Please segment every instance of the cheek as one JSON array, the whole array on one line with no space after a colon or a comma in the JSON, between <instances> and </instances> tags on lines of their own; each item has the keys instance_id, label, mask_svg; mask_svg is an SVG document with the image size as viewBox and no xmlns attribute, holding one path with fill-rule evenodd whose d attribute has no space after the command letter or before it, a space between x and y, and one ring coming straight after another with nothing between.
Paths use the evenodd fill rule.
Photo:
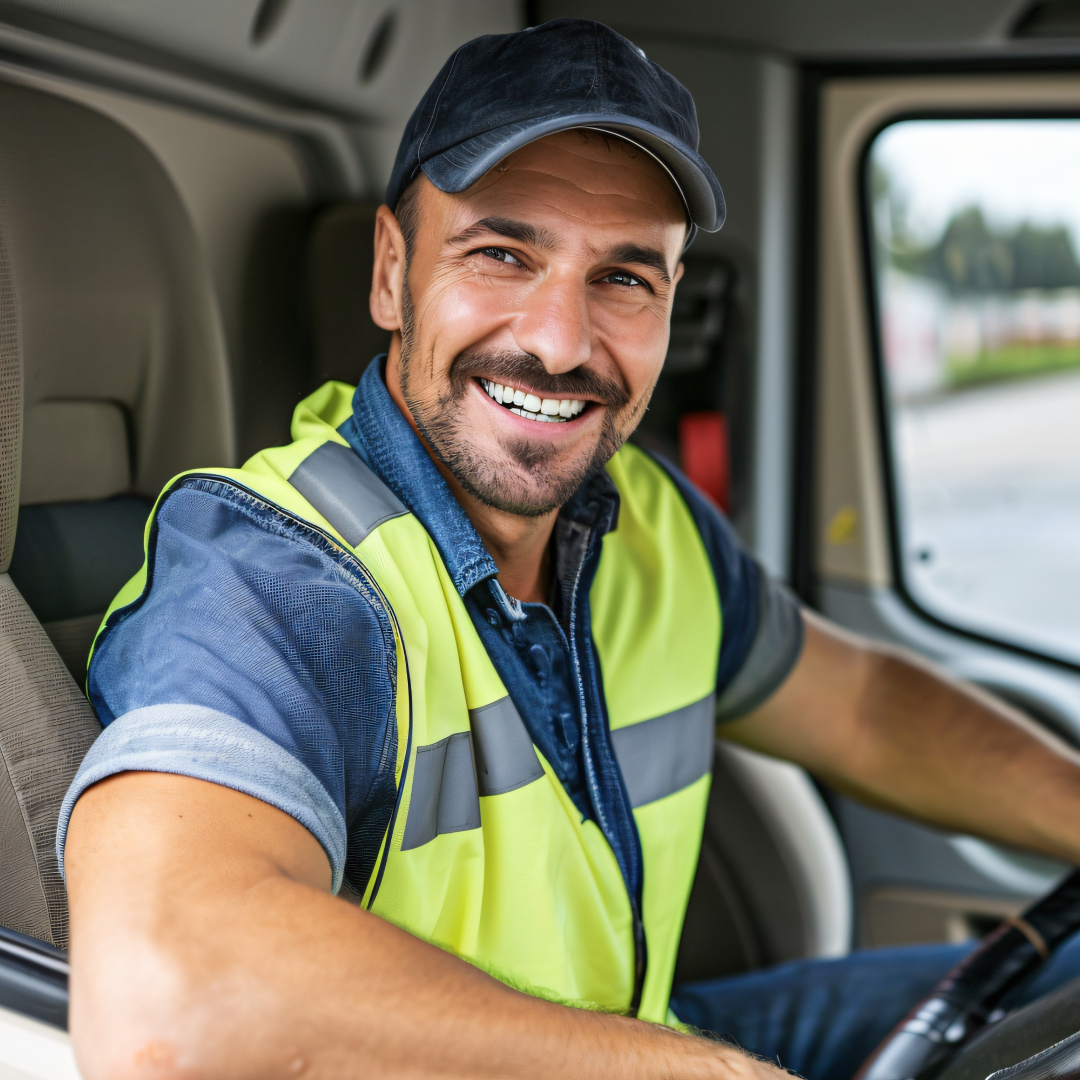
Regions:
<instances>
[{"instance_id":1,"label":"cheek","mask_svg":"<svg viewBox=\"0 0 1080 1080\"><path fill-rule=\"evenodd\" d=\"M517 298L512 289L493 288L470 277L463 279L455 274L440 280L436 279L425 292L422 306L417 306L417 327L422 337L430 335L429 347L448 362L463 351L480 343L503 326L516 310Z\"/></svg>"},{"instance_id":2,"label":"cheek","mask_svg":"<svg viewBox=\"0 0 1080 1080\"><path fill-rule=\"evenodd\" d=\"M666 356L669 339L669 322L666 315L645 307L632 317L614 318L597 327L604 345L622 376L630 395L631 402L636 402L642 395L650 392L659 376Z\"/></svg>"}]
</instances>

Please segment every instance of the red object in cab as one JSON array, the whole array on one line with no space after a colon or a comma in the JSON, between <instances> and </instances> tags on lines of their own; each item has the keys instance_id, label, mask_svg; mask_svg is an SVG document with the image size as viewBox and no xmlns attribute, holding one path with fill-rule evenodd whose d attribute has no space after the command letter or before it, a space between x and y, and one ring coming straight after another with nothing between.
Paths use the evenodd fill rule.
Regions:
<instances>
[{"instance_id":1,"label":"red object in cab","mask_svg":"<svg viewBox=\"0 0 1080 1080\"><path fill-rule=\"evenodd\" d=\"M678 437L681 468L693 484L726 513L729 508L730 484L730 464L727 419L720 411L702 411L680 415L678 426Z\"/></svg>"}]
</instances>

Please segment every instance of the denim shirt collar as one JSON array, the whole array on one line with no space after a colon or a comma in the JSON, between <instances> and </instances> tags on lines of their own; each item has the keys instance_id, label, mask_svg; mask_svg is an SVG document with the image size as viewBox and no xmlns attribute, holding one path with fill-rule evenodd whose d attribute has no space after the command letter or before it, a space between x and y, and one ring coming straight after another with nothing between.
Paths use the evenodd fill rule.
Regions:
<instances>
[{"instance_id":1,"label":"denim shirt collar","mask_svg":"<svg viewBox=\"0 0 1080 1080\"><path fill-rule=\"evenodd\" d=\"M425 448L387 391L383 374L385 355L372 360L359 382L353 400L353 414L338 430L365 462L381 478L420 521L434 541L457 590L463 596L479 583L496 577L498 569L480 537ZM593 545L616 526L620 497L605 469L598 471L580 487L560 512L560 516L591 529Z\"/></svg>"}]
</instances>

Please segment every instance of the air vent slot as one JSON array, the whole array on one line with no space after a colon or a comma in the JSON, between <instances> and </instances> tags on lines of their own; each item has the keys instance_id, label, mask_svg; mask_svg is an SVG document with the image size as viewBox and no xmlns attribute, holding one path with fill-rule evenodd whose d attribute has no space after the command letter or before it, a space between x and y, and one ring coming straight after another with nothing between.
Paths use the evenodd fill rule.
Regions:
<instances>
[{"instance_id":1,"label":"air vent slot","mask_svg":"<svg viewBox=\"0 0 1080 1080\"><path fill-rule=\"evenodd\" d=\"M1080 0L1039 0L1028 8L1016 23L1012 33L1013 38L1043 39L1080 38Z\"/></svg>"},{"instance_id":2,"label":"air vent slot","mask_svg":"<svg viewBox=\"0 0 1080 1080\"><path fill-rule=\"evenodd\" d=\"M271 38L279 27L290 4L290 0L261 0L252 22L250 33L250 40L253 45L261 45Z\"/></svg>"},{"instance_id":3,"label":"air vent slot","mask_svg":"<svg viewBox=\"0 0 1080 1080\"><path fill-rule=\"evenodd\" d=\"M376 26L371 35L362 56L358 72L360 82L367 84L373 82L383 68L393 45L397 27L397 13L391 9L385 13Z\"/></svg>"}]
</instances>

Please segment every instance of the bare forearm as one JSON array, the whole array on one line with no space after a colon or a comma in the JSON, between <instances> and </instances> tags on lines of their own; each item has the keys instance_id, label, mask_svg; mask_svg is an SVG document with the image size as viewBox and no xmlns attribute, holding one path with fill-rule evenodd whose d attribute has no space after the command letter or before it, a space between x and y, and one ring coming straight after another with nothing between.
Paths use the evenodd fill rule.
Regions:
<instances>
[{"instance_id":1,"label":"bare forearm","mask_svg":"<svg viewBox=\"0 0 1080 1080\"><path fill-rule=\"evenodd\" d=\"M807 613L805 653L783 687L755 713L725 728L729 737L752 748L796 761L837 789L867 803L911 816L942 828L981 835L1080 863L1080 754L1016 710L972 686L955 681L930 664L903 653L862 641Z\"/></svg>"},{"instance_id":2,"label":"bare forearm","mask_svg":"<svg viewBox=\"0 0 1080 1080\"><path fill-rule=\"evenodd\" d=\"M835 787L887 808L904 812L939 826L1035 849L1073 862L1080 862L1080 754L1014 708L971 686L950 681L913 658L886 652L873 656L870 677L858 708L857 737L850 742L850 755L842 760L843 773L823 767L822 772Z\"/></svg>"},{"instance_id":3,"label":"bare forearm","mask_svg":"<svg viewBox=\"0 0 1080 1080\"><path fill-rule=\"evenodd\" d=\"M542 1076L717 1077L745 1080L775 1071L723 1046L622 1017L590 1013L531 998L298 877L311 876L291 854L252 856L244 837L245 813L237 830L204 828L189 809L152 818L131 815L120 787L108 807L94 806L95 789L86 796L88 813L74 819L68 865L73 904L73 966L71 1028L81 1068L88 1080L222 1078L327 1077L538 1077ZM212 793L203 815L212 823L245 796ZM280 813L248 799L255 816ZM169 780L148 782L160 794Z\"/></svg>"},{"instance_id":4,"label":"bare forearm","mask_svg":"<svg viewBox=\"0 0 1080 1080\"><path fill-rule=\"evenodd\" d=\"M217 916L212 949L196 939L168 934L168 941L131 938L127 957L108 957L128 985L106 993L92 972L74 988L72 1030L81 1052L110 1023L128 1044L122 1054L109 1047L109 1069L122 1057L136 1066L121 1076L142 1076L144 1066L172 1060L183 1077L364 1077L714 1076L738 1076L744 1059L722 1048L620 1017L587 1013L525 997L465 964L344 903L291 883L277 880L236 899L229 919L218 905L205 905L204 913ZM160 994L161 969L169 970L174 993ZM135 973L142 971L155 985L146 985Z\"/></svg>"}]
</instances>

